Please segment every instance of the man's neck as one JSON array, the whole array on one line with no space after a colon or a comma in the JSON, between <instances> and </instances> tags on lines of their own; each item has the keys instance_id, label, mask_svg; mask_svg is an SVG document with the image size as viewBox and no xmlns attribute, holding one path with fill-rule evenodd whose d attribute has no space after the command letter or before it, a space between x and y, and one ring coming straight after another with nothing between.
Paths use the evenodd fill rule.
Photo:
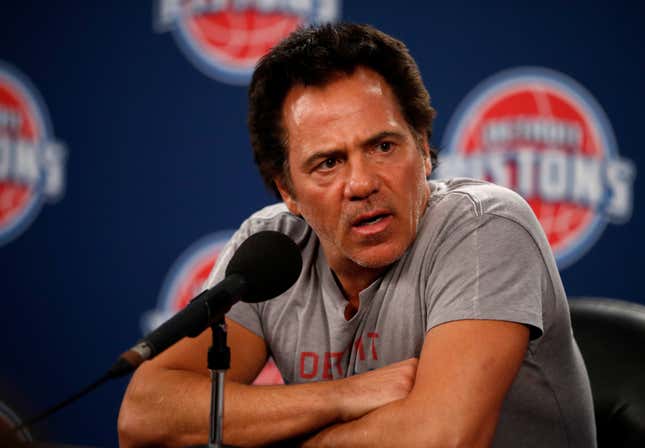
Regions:
<instances>
[{"instance_id":1,"label":"man's neck","mask_svg":"<svg viewBox=\"0 0 645 448\"><path fill-rule=\"evenodd\" d=\"M360 302L359 297L359 293L365 289L381 276L389 267L374 269L370 269L358 266L357 269L349 269L339 272L332 270L333 276L339 288L352 307L358 310Z\"/></svg>"}]
</instances>

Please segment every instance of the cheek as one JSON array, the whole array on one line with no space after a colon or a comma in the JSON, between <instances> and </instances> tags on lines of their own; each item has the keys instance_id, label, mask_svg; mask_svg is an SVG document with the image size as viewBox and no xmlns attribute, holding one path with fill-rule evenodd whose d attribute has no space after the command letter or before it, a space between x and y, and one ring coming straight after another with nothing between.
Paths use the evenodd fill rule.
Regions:
<instances>
[{"instance_id":1,"label":"cheek","mask_svg":"<svg viewBox=\"0 0 645 448\"><path fill-rule=\"evenodd\" d=\"M317 231L325 227L325 221L326 217L330 212L327 206L320 202L314 202L305 206L300 204L300 209L303 216L308 223L312 227Z\"/></svg>"},{"instance_id":2,"label":"cheek","mask_svg":"<svg viewBox=\"0 0 645 448\"><path fill-rule=\"evenodd\" d=\"M339 238L337 234L342 224L343 220L341 211L338 202L320 201L314 203L309 207L305 208L301 207L301 211L304 218L318 236L322 239L335 241Z\"/></svg>"}]
</instances>

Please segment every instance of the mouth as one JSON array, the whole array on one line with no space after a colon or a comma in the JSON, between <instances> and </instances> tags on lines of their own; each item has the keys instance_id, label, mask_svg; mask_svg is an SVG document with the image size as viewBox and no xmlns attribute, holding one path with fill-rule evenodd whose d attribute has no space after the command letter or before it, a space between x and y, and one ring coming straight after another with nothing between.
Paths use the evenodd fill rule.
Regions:
<instances>
[{"instance_id":1,"label":"mouth","mask_svg":"<svg viewBox=\"0 0 645 448\"><path fill-rule=\"evenodd\" d=\"M364 215L360 217L353 221L352 226L355 227L363 227L375 224L381 221L391 215L387 213L378 213L380 214L375 214L367 216Z\"/></svg>"},{"instance_id":2,"label":"mouth","mask_svg":"<svg viewBox=\"0 0 645 448\"><path fill-rule=\"evenodd\" d=\"M366 236L378 234L386 230L390 224L393 218L392 213L384 210L375 210L375 211L357 216L351 223L352 229L359 234Z\"/></svg>"}]
</instances>

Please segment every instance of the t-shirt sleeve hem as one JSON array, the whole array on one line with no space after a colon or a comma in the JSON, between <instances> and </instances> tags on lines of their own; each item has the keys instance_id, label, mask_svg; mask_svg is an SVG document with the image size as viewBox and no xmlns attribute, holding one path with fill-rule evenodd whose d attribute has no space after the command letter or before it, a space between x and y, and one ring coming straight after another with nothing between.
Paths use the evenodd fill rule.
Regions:
<instances>
[{"instance_id":1,"label":"t-shirt sleeve hem","mask_svg":"<svg viewBox=\"0 0 645 448\"><path fill-rule=\"evenodd\" d=\"M513 322L523 324L529 327L530 335L530 340L535 340L542 336L543 332L542 321L541 317L535 314L525 313L521 314L503 313L481 313L475 314L467 312L461 313L454 313L450 316L443 318L430 320L427 324L426 329L426 334L435 327L445 323L462 320L491 320Z\"/></svg>"},{"instance_id":2,"label":"t-shirt sleeve hem","mask_svg":"<svg viewBox=\"0 0 645 448\"><path fill-rule=\"evenodd\" d=\"M255 334L263 339L265 339L263 332L261 327L255 319L250 319L246 316L240 313L236 313L234 309L225 315L227 318L233 321Z\"/></svg>"}]
</instances>

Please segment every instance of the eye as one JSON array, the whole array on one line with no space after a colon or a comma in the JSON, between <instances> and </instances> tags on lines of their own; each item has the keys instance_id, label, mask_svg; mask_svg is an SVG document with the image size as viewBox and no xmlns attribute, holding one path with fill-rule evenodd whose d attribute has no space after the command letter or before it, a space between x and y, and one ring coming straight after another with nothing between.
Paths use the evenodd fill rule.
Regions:
<instances>
[{"instance_id":1,"label":"eye","mask_svg":"<svg viewBox=\"0 0 645 448\"><path fill-rule=\"evenodd\" d=\"M377 149L382 152L386 153L391 151L393 147L393 145L391 142L387 141L382 141L384 142L380 142L377 146Z\"/></svg>"},{"instance_id":2,"label":"eye","mask_svg":"<svg viewBox=\"0 0 645 448\"><path fill-rule=\"evenodd\" d=\"M320 170L329 170L334 168L338 163L338 159L333 157L329 157L319 164L317 168Z\"/></svg>"}]
</instances>

